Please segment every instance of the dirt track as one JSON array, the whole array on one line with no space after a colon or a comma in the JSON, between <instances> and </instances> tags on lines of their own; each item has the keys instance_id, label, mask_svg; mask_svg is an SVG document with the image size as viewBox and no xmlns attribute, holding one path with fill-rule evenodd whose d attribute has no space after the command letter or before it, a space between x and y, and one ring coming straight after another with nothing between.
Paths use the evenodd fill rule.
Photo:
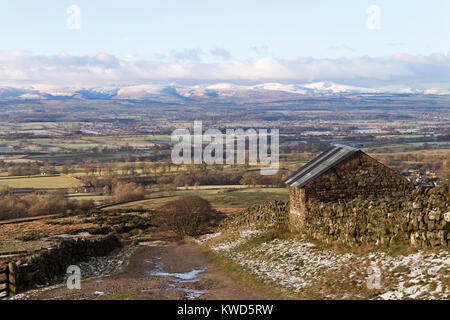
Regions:
<instances>
[{"instance_id":1,"label":"dirt track","mask_svg":"<svg viewBox=\"0 0 450 320\"><path fill-rule=\"evenodd\" d=\"M140 299L266 299L263 295L255 292L234 281L220 269L210 264L205 254L199 249L193 246L185 244L179 245L156 245L148 244L139 246L134 253L127 268L120 274L82 281L80 290L68 290L66 286L42 292L30 298L35 299Z\"/></svg>"}]
</instances>

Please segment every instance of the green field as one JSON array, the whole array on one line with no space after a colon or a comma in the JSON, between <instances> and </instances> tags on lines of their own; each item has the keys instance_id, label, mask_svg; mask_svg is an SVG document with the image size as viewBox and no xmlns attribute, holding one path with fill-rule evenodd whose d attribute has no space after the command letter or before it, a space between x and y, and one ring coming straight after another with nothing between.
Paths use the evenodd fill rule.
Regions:
<instances>
[{"instance_id":1,"label":"green field","mask_svg":"<svg viewBox=\"0 0 450 320\"><path fill-rule=\"evenodd\" d=\"M145 209L155 209L167 202L174 200L186 195L198 195L211 202L214 208L243 208L269 200L276 200L287 201L289 197L286 188L249 188L247 189L241 189L231 190L224 192L220 190L214 189L186 190L176 191L169 193L153 193L154 199L135 201L106 208L106 210L113 209L120 209L137 208L141 207Z\"/></svg>"},{"instance_id":2,"label":"green field","mask_svg":"<svg viewBox=\"0 0 450 320\"><path fill-rule=\"evenodd\" d=\"M50 189L69 188L75 186L79 186L83 184L80 181L72 177L64 175L57 175L55 176L42 176L20 177L0 177L0 186L6 186L12 188L23 188L46 189Z\"/></svg>"},{"instance_id":3,"label":"green field","mask_svg":"<svg viewBox=\"0 0 450 320\"><path fill-rule=\"evenodd\" d=\"M111 197L103 195L87 194L70 194L66 196L66 197L72 200L90 200L99 201L103 201Z\"/></svg>"},{"instance_id":4,"label":"green field","mask_svg":"<svg viewBox=\"0 0 450 320\"><path fill-rule=\"evenodd\" d=\"M42 248L46 248L51 246L53 244L46 241L38 240L40 241L15 241L5 245L0 246L0 254L7 252L22 251L28 251L30 252L38 250Z\"/></svg>"}]
</instances>

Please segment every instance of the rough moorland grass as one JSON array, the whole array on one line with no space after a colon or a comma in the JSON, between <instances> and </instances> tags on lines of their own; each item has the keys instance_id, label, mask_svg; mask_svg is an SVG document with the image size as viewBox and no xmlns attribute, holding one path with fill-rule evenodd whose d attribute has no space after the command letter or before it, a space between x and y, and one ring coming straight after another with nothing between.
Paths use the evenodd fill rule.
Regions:
<instances>
[{"instance_id":1,"label":"rough moorland grass","mask_svg":"<svg viewBox=\"0 0 450 320\"><path fill-rule=\"evenodd\" d=\"M103 296L101 300L135 300L138 298L138 294L136 292L129 290L131 291L126 291L110 295L104 297Z\"/></svg>"},{"instance_id":2,"label":"rough moorland grass","mask_svg":"<svg viewBox=\"0 0 450 320\"><path fill-rule=\"evenodd\" d=\"M367 244L356 247L352 247L341 244L328 244L311 239L309 241L315 244L318 249L328 250L332 250L342 254L346 253L350 253L354 254L358 256L362 256L366 255L370 253L383 252L392 257L403 255L407 255L416 253L419 251L425 251L429 253L436 253L445 248L439 247L433 247L417 248L403 244L399 243L395 243L391 245L387 245L377 246L373 244L371 245Z\"/></svg>"},{"instance_id":3,"label":"rough moorland grass","mask_svg":"<svg viewBox=\"0 0 450 320\"><path fill-rule=\"evenodd\" d=\"M344 283L337 281L328 281L337 278L343 279L348 278L348 274L352 267L350 266L344 271L324 273L324 278L313 286L300 293L297 293L270 280L264 280L256 275L249 269L234 262L230 259L220 254L209 252L209 258L212 263L222 269L235 280L251 288L262 292L267 295L272 299L291 300L316 300L329 298L329 293L338 291L348 293L348 299L354 299L356 294L370 298L378 294L373 292L369 294L363 292L351 283ZM265 242L261 239L257 240L255 238L252 243ZM238 250L246 250L243 248L251 246L243 245Z\"/></svg>"},{"instance_id":4,"label":"rough moorland grass","mask_svg":"<svg viewBox=\"0 0 450 320\"><path fill-rule=\"evenodd\" d=\"M214 207L221 208L237 207L242 208L251 206L269 200L274 200L287 201L289 197L286 189L274 188L250 188L252 189L234 190L229 192L201 195L203 197L212 203Z\"/></svg>"},{"instance_id":5,"label":"rough moorland grass","mask_svg":"<svg viewBox=\"0 0 450 320\"><path fill-rule=\"evenodd\" d=\"M223 270L234 280L249 288L261 292L270 299L279 300L311 300L324 299L324 295L318 293L310 290L304 292L299 294L279 285L279 284L269 280L264 280L256 275L249 269L234 262L230 259L220 254L209 251L208 256L210 262ZM261 239L254 239L252 243L265 242ZM243 250L247 245L243 245L237 250Z\"/></svg>"},{"instance_id":6,"label":"rough moorland grass","mask_svg":"<svg viewBox=\"0 0 450 320\"><path fill-rule=\"evenodd\" d=\"M224 271L234 280L247 287L261 292L266 296L271 299L285 300L292 299L301 299L298 295L294 294L285 288L280 286L277 284L270 281L266 281L257 276L249 269L238 264L221 254L201 247L201 248L207 255L210 262ZM237 251L241 251L248 250L262 243L271 241L275 239L285 239L289 236L287 233L276 230L270 230L270 231L259 236L252 238L236 248L234 249ZM225 234L218 237L213 240L222 240L230 235ZM317 297L309 296L310 297L303 296L302 299L314 299Z\"/></svg>"},{"instance_id":7,"label":"rough moorland grass","mask_svg":"<svg viewBox=\"0 0 450 320\"><path fill-rule=\"evenodd\" d=\"M252 238L251 238L233 250L236 251L245 251L255 247L263 243L269 242L275 240L275 239L284 240L291 238L291 236L288 232L274 229Z\"/></svg>"},{"instance_id":8,"label":"rough moorland grass","mask_svg":"<svg viewBox=\"0 0 450 320\"><path fill-rule=\"evenodd\" d=\"M30 252L38 250L42 248L50 247L54 244L50 242L38 240L39 241L16 241L9 243L3 243L0 247L0 254L4 252L26 251L30 251Z\"/></svg>"},{"instance_id":9,"label":"rough moorland grass","mask_svg":"<svg viewBox=\"0 0 450 320\"><path fill-rule=\"evenodd\" d=\"M284 289L272 283L266 282L259 277L255 275L248 269L219 254L209 251L207 253L208 258L211 263L227 273L233 280L251 289L260 291L266 296L271 299L277 299L281 300L292 299L293 297L288 294Z\"/></svg>"}]
</instances>

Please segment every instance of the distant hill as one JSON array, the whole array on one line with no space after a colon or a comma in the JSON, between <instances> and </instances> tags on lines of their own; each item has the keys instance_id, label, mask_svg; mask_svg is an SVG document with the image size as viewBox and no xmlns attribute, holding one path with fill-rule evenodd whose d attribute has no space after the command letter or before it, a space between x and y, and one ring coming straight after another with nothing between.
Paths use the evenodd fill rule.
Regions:
<instances>
[{"instance_id":1,"label":"distant hill","mask_svg":"<svg viewBox=\"0 0 450 320\"><path fill-rule=\"evenodd\" d=\"M191 101L222 101L226 102L244 100L268 101L287 100L293 100L310 96L342 96L358 94L396 94L409 95L417 94L440 95L450 95L450 90L442 88L434 88L423 90L419 90L405 87L377 89L345 85L327 81L302 84L263 83L254 85L241 85L230 83L220 83L193 85L182 85L173 83L167 84L149 84L130 86L102 87L68 87L52 85L33 85L26 87L0 86L0 99L25 100L56 100L79 99L119 99L150 100L164 102Z\"/></svg>"}]
</instances>

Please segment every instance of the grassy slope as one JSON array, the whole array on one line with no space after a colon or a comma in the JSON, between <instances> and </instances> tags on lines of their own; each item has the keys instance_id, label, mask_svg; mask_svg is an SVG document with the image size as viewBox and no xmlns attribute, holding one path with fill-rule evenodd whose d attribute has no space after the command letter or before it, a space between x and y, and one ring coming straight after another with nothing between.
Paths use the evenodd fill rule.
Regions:
<instances>
[{"instance_id":1,"label":"grassy slope","mask_svg":"<svg viewBox=\"0 0 450 320\"><path fill-rule=\"evenodd\" d=\"M131 202L107 208L109 209L114 209L135 208L140 207L150 209L154 209L169 201L177 199L182 196L187 195L197 194L211 202L214 207L219 208L243 208L268 200L288 200L288 194L286 188L262 188L260 189L251 188L247 189L241 189L225 192L215 189L185 190L175 191L171 193L159 193L152 195L159 198Z\"/></svg>"},{"instance_id":2,"label":"grassy slope","mask_svg":"<svg viewBox=\"0 0 450 320\"><path fill-rule=\"evenodd\" d=\"M448 266L450 262L447 249L429 250L376 250L357 252L350 250L335 250L310 243L293 235L270 231L249 238L242 234L246 230L226 230L217 236L203 241L202 245L205 250L209 250L212 261L236 278L252 286L259 287L263 290L271 290L282 298L297 299L440 299L449 297L449 287ZM371 288L367 285L369 277L368 268L371 264L381 269L380 288Z\"/></svg>"}]
</instances>

